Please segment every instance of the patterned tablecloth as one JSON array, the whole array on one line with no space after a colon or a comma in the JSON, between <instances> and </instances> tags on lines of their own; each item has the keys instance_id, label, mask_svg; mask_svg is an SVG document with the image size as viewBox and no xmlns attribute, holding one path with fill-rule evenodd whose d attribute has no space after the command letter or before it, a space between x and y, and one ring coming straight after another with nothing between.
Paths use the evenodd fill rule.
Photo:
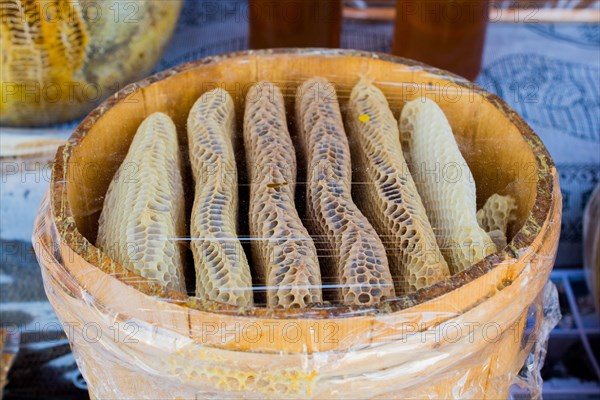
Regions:
<instances>
[{"instance_id":1,"label":"patterned tablecloth","mask_svg":"<svg viewBox=\"0 0 600 400\"><path fill-rule=\"evenodd\" d=\"M484 57L484 68L477 81L483 87L501 96L527 120L545 143L558 167L563 195L563 223L557 266L576 266L581 264L582 211L594 187L600 180L600 24L544 24L532 22L519 24L492 24L489 29ZM7 399L26 398L48 398L65 399L86 397L85 384L78 372L69 350L68 343L44 295L38 266L32 253L30 238L34 215L48 184L49 175L46 163L33 164L3 159L0 195L0 316L2 325L18 325L22 344L5 394ZM188 0L185 5L176 33L157 70L211 55L245 49L247 45L247 10L244 1L225 0L217 2ZM389 52L393 27L388 23L369 23L345 22L342 47L382 52ZM73 123L51 128L66 138L74 127Z\"/></svg>"}]
</instances>

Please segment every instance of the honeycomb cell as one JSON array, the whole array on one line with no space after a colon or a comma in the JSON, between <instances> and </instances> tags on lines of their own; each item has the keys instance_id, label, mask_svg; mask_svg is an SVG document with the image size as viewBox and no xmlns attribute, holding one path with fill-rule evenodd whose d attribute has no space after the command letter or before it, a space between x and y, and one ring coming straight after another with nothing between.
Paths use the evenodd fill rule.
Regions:
<instances>
[{"instance_id":1,"label":"honeycomb cell","mask_svg":"<svg viewBox=\"0 0 600 400\"><path fill-rule=\"evenodd\" d=\"M238 238L237 229L238 204L237 169L233 145L235 126L234 105L230 95L224 89L215 89L205 93L195 102L188 116L187 127L190 159L195 183L195 194L190 226L191 245L196 271L196 296L204 300L210 300L238 306L253 305L252 282L249 265L244 251Z\"/></svg>"},{"instance_id":2,"label":"honeycomb cell","mask_svg":"<svg viewBox=\"0 0 600 400\"><path fill-rule=\"evenodd\" d=\"M179 153L176 128L170 118L162 113L154 113L143 121L135 135L125 158L110 184L105 199L99 222L97 246L114 260L141 276L158 282L169 289L186 293L183 271L182 243L177 239L185 236L185 212Z\"/></svg>"},{"instance_id":3,"label":"honeycomb cell","mask_svg":"<svg viewBox=\"0 0 600 400\"><path fill-rule=\"evenodd\" d=\"M396 295L384 247L376 232L367 219L353 202L351 195L351 168L350 151L334 86L323 78L313 78L303 83L298 89L296 100L296 121L301 150L307 167L307 216L309 231L316 238L323 281L333 287L333 296L335 300L349 305L371 305Z\"/></svg>"},{"instance_id":4,"label":"honeycomb cell","mask_svg":"<svg viewBox=\"0 0 600 400\"><path fill-rule=\"evenodd\" d=\"M249 213L254 270L258 273L255 277L259 284L267 286L267 302L269 307L303 307L322 302L321 279L317 253L314 243L307 230L302 223L295 207L294 199L296 183L296 158L292 141L288 131L283 97L279 88L269 82L260 82L251 88L246 99L244 126L244 141L251 184L250 204Z\"/></svg>"},{"instance_id":5,"label":"honeycomb cell","mask_svg":"<svg viewBox=\"0 0 600 400\"><path fill-rule=\"evenodd\" d=\"M476 214L476 190L474 178L458 147L449 123L440 107L432 100L425 98L418 98L409 102L403 107L399 123L401 139L410 158L409 166L433 229L440 249L453 274L462 271L496 251L496 247L489 236L478 224Z\"/></svg>"},{"instance_id":6,"label":"honeycomb cell","mask_svg":"<svg viewBox=\"0 0 600 400\"><path fill-rule=\"evenodd\" d=\"M479 224L490 236L496 245L498 249L506 247L507 243L507 234L508 224L516 220L515 212L517 207L515 199L509 195L504 196L497 194L492 194L488 199L482 208L477 211L477 219Z\"/></svg>"},{"instance_id":7,"label":"honeycomb cell","mask_svg":"<svg viewBox=\"0 0 600 400\"><path fill-rule=\"evenodd\" d=\"M429 286L449 276L449 268L441 253L421 199L402 152L398 127L384 94L366 79L361 79L352 90L348 106L347 122L349 138L351 142L354 177L354 192L357 203L377 231L387 251L390 268L395 279L397 294L405 293Z\"/></svg>"}]
</instances>

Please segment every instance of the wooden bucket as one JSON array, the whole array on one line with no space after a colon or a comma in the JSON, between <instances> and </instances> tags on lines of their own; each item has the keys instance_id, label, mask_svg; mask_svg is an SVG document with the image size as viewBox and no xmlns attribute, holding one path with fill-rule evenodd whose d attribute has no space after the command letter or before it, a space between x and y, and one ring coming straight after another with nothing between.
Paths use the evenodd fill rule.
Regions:
<instances>
[{"instance_id":1,"label":"wooden bucket","mask_svg":"<svg viewBox=\"0 0 600 400\"><path fill-rule=\"evenodd\" d=\"M92 396L99 398L203 398L207 397L282 398L458 398L504 398L535 342L541 319L538 298L548 278L554 261L560 229L561 199L556 169L542 143L527 124L499 98L454 75L406 59L358 51L305 49L301 50L250 51L208 58L176 67L129 86L103 103L80 124L66 145L57 152L51 187L37 219L34 241L49 298L66 331ZM518 202L518 217L509 233L510 245L442 283L371 308L323 307L298 311L268 310L260 307L241 309L219 304L198 302L176 293L165 293L159 286L132 274L94 248L98 218L109 183L124 157L138 126L147 115L160 110L173 118L180 134L182 152L186 146L186 120L189 109L200 94L217 86L225 87L236 101L237 117L241 122L244 97L250 83L267 79L280 85L291 108L297 84L317 74L335 82L343 110L351 88L361 75L369 76L384 91L396 116L407 101L422 95L435 99L446 113L476 180L479 207L492 193L511 194Z\"/></svg>"}]
</instances>

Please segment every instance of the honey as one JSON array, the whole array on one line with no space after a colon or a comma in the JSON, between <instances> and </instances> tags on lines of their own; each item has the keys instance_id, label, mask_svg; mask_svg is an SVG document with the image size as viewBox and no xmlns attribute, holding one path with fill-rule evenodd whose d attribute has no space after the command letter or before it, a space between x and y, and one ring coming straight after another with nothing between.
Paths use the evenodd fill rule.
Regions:
<instances>
[{"instance_id":1,"label":"honey","mask_svg":"<svg viewBox=\"0 0 600 400\"><path fill-rule=\"evenodd\" d=\"M489 0L398 0L393 45L393 54L417 60L436 67L450 71L471 80L475 79L480 72L482 55L488 19Z\"/></svg>"},{"instance_id":2,"label":"honey","mask_svg":"<svg viewBox=\"0 0 600 400\"><path fill-rule=\"evenodd\" d=\"M250 49L289 47L318 47L335 48L340 46L340 39L342 12L341 0L250 0L250 26L249 35Z\"/></svg>"}]
</instances>

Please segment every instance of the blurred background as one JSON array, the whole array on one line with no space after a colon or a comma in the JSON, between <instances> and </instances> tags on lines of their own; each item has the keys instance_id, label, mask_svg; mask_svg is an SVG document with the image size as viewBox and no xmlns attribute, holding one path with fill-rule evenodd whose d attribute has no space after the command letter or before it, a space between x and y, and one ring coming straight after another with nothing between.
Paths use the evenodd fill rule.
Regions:
<instances>
[{"instance_id":1,"label":"blurred background","mask_svg":"<svg viewBox=\"0 0 600 400\"><path fill-rule=\"evenodd\" d=\"M35 11L23 8L27 2L2 0L2 89L0 137L1 186L0 193L0 313L3 353L1 370L9 371L4 399L87 399L86 385L72 357L66 337L45 296L39 269L30 243L34 217L50 179L51 160L58 145L66 140L86 112L105 96L148 74L203 57L253 48L291 46L340 47L395 54L415 58L466 77L506 100L532 127L542 139L558 167L563 198L563 217L559 250L552 278L559 290L562 319L551 334L543 372L545 398L598 398L600 394L600 330L596 297L600 265L598 220L600 169L600 1L472 1L470 18L418 19L420 2L385 0L347 0L332 6L310 0L295 2L310 10L318 6L323 19L319 25L302 23L302 13L295 23L269 20L265 14L252 13L246 0L186 0L114 1L110 5L81 1L88 19L98 9L111 17L106 21L98 17L95 31L85 32L76 12L61 4L57 9L76 13L63 28L72 46L65 48L49 43L44 57L34 53L47 44L37 36L45 24L34 18ZM71 101L63 104L52 88L42 89L42 102L13 103L14 97L37 98L14 83L20 79L45 81L35 74L48 74L52 82L76 79L96 91L82 91L74 85ZM6 53L19 62L9 64ZM516 387L514 397L524 396ZM27 17L16 20L19 11ZM53 62L62 66L54 71Z\"/></svg>"}]
</instances>

